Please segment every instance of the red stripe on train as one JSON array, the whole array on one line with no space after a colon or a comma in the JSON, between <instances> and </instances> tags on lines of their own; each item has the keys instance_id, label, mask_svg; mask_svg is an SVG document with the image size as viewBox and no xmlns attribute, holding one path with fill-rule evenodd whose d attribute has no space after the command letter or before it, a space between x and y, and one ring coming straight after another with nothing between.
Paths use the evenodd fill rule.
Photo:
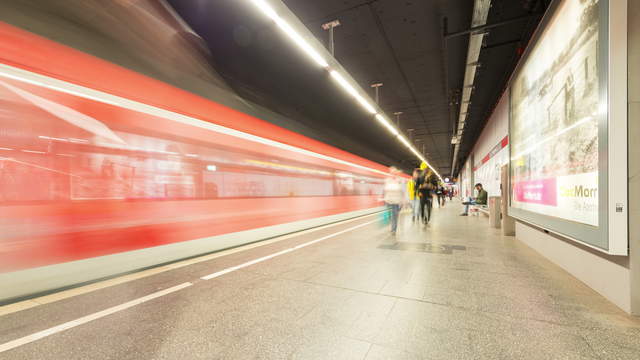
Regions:
<instances>
[{"instance_id":1,"label":"red stripe on train","mask_svg":"<svg viewBox=\"0 0 640 360\"><path fill-rule=\"evenodd\" d=\"M161 117L150 115L125 108L111 105L83 98L43 87L21 82L16 80L4 79L0 77L0 90L4 90L1 83L6 83L30 93L78 111L93 118L102 120L113 130L143 134L162 132L163 137L177 141L181 138L186 138L217 147L228 149L233 149L246 153L268 155L304 163L379 177L381 174L334 162L256 142L220 133L181 123ZM31 111L30 115L35 117L44 112L40 108L30 109L24 108L20 111ZM24 124L16 124L17 127Z\"/></svg>"},{"instance_id":2,"label":"red stripe on train","mask_svg":"<svg viewBox=\"0 0 640 360\"><path fill-rule=\"evenodd\" d=\"M0 62L13 66L119 96L234 129L361 165L386 172L386 167L366 159L242 113L196 95L87 54L20 29L0 21Z\"/></svg>"},{"instance_id":3,"label":"red stripe on train","mask_svg":"<svg viewBox=\"0 0 640 360\"><path fill-rule=\"evenodd\" d=\"M21 219L29 217L28 231L20 231L23 236L12 238L5 233L0 250L0 272L4 272L118 253L257 228L370 208L380 205L377 196L339 196L335 197L305 197L164 201L116 201L59 203L46 206L30 205L3 207L3 221L13 224L14 229L21 226ZM46 228L47 234L38 235L39 227Z\"/></svg>"},{"instance_id":4,"label":"red stripe on train","mask_svg":"<svg viewBox=\"0 0 640 360\"><path fill-rule=\"evenodd\" d=\"M0 271L11 271L117 253L290 222L380 206L376 196L333 196L329 197L306 197L161 201L62 201L47 204L0 206L3 230L0 246ZM0 62L5 64L123 97L185 115L385 172L386 167L234 110L145 76L0 22ZM348 166L201 129L196 127L16 81L5 79L4 81L32 93L99 119L109 119L115 130L132 131L145 134L160 131L171 136L187 138L230 149L239 149L337 169L361 172Z\"/></svg>"}]
</instances>

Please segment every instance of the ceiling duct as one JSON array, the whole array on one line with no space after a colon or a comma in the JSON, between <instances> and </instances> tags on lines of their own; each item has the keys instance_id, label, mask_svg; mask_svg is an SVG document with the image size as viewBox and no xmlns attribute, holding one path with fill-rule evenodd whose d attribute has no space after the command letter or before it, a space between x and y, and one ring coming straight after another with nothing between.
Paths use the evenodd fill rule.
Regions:
<instances>
[{"instance_id":1,"label":"ceiling duct","mask_svg":"<svg viewBox=\"0 0 640 360\"><path fill-rule=\"evenodd\" d=\"M471 101L471 97L474 86L475 77L477 70L481 65L478 61L484 38L487 30L479 30L474 32L470 32L469 44L468 49L462 94L460 105L458 121L456 126L457 132L453 135L452 144L455 144L452 162L452 169L451 174L455 174L458 153L465 127ZM486 25L489 11L491 6L491 0L475 0L471 28L474 28Z\"/></svg>"}]
</instances>

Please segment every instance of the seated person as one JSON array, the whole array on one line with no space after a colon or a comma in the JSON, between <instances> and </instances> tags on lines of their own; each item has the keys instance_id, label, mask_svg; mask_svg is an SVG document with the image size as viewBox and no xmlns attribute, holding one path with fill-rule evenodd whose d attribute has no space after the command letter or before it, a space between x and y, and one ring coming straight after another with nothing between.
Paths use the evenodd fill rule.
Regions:
<instances>
[{"instance_id":1,"label":"seated person","mask_svg":"<svg viewBox=\"0 0 640 360\"><path fill-rule=\"evenodd\" d=\"M470 198L469 201L464 202L461 204L465 205L465 209L461 216L467 216L468 214L469 206L472 205L487 205L487 199L488 195L487 193L483 188L482 184L480 183L479 183L475 185L475 188L478 192L477 197L474 199Z\"/></svg>"}]
</instances>

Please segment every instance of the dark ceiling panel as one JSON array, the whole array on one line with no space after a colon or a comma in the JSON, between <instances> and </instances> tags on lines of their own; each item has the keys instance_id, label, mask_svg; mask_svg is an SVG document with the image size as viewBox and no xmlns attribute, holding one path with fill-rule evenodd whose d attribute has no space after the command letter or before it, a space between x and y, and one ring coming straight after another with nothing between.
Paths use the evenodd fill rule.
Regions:
<instances>
[{"instance_id":1,"label":"dark ceiling panel","mask_svg":"<svg viewBox=\"0 0 640 360\"><path fill-rule=\"evenodd\" d=\"M393 113L401 111L400 123L402 130L413 129L413 138L419 150L424 146L428 158L446 175L450 173L453 151L450 142L457 110L454 94L462 85L469 36L463 36L444 42L443 37L443 20L446 16L449 31L467 30L470 25L473 6L473 0L283 0L319 40L326 44L328 35L320 25L337 18L342 24L335 29L335 56L359 84L373 95L370 84L378 82L385 83L380 90L380 107L393 119ZM240 95L286 116L301 125L298 130L333 145L385 164L400 164L407 169L414 165L415 158L337 87L324 70L317 68L270 23L245 0L225 0L191 1L169 0L176 10L209 45L217 70ZM534 16L529 19L492 29L480 58L483 63L473 98L469 129L463 141L460 159L464 158L475 141L517 60L517 48L526 43L539 18ZM488 23L528 13L525 6L544 1L494 0Z\"/></svg>"}]
</instances>

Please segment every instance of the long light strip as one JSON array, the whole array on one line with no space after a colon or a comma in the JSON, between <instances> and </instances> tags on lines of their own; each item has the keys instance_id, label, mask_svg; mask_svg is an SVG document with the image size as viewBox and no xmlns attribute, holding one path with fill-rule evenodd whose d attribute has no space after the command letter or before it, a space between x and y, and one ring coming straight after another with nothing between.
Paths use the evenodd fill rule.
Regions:
<instances>
[{"instance_id":1,"label":"long light strip","mask_svg":"<svg viewBox=\"0 0 640 360\"><path fill-rule=\"evenodd\" d=\"M396 136L400 141L402 143L408 148L411 149L412 147L412 146L408 141L403 135L400 134Z\"/></svg>"},{"instance_id":2,"label":"long light strip","mask_svg":"<svg viewBox=\"0 0 640 360\"><path fill-rule=\"evenodd\" d=\"M378 112L374 106L342 75L335 69L331 69L327 61L299 34L268 4L266 0L248 0L252 3L263 13L269 18L276 23L281 30L300 48L319 65L328 70L332 78L350 95L368 112L373 115L382 125L402 143L419 159L427 164L440 179L442 182L443 179L433 166L427 162L423 154L420 154L398 130L383 116L382 112Z\"/></svg>"},{"instance_id":3,"label":"long light strip","mask_svg":"<svg viewBox=\"0 0 640 360\"><path fill-rule=\"evenodd\" d=\"M339 73L335 70L330 70L330 74L338 83L342 87L362 105L368 112L372 114L376 114L377 112L373 106L367 102L347 80Z\"/></svg>"},{"instance_id":4,"label":"long light strip","mask_svg":"<svg viewBox=\"0 0 640 360\"><path fill-rule=\"evenodd\" d=\"M326 60L314 49L285 21L263 0L249 0L268 17L276 23L280 29L310 57L320 66L326 68L329 66Z\"/></svg>"},{"instance_id":5,"label":"long light strip","mask_svg":"<svg viewBox=\"0 0 640 360\"><path fill-rule=\"evenodd\" d=\"M382 114L376 114L375 117L385 128L395 136L397 136L399 133Z\"/></svg>"}]
</instances>

